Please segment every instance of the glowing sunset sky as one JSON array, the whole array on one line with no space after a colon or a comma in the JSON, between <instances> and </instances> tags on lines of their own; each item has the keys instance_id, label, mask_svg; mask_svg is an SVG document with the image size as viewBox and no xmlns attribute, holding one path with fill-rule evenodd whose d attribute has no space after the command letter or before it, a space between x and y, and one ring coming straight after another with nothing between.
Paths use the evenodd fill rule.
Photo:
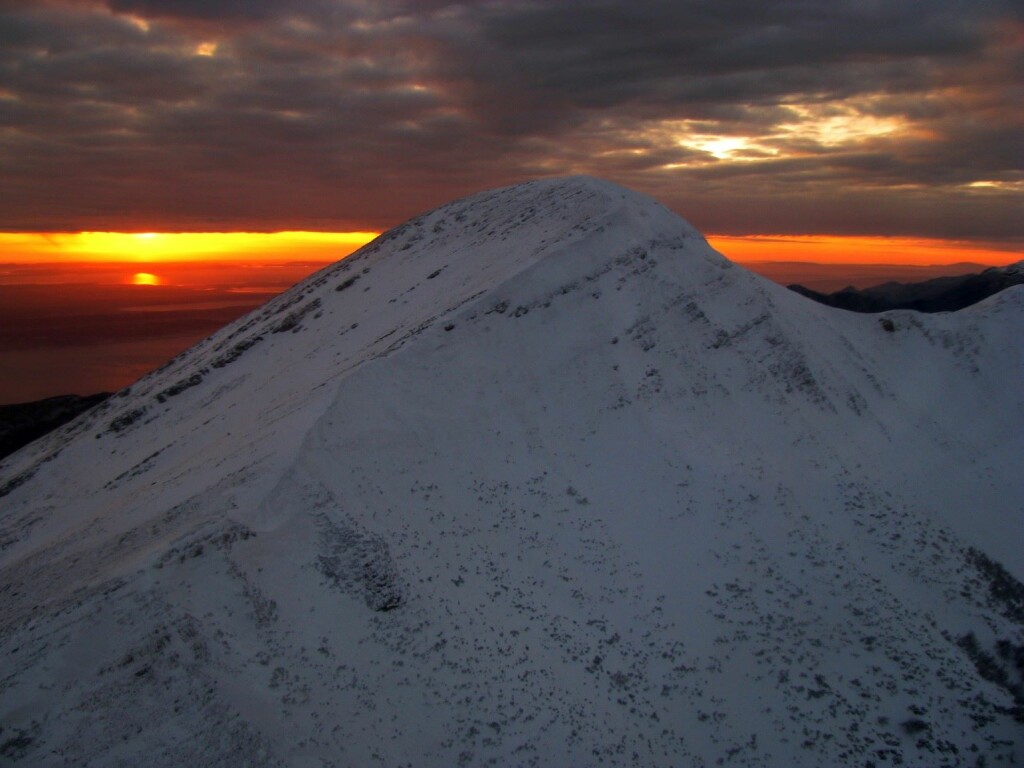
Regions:
<instances>
[{"instance_id":1,"label":"glowing sunset sky","mask_svg":"<svg viewBox=\"0 0 1024 768\"><path fill-rule=\"evenodd\" d=\"M332 262L364 245L378 234L373 232L280 232L264 233L242 232L184 232L168 233L146 232L0 233L0 262L12 263L65 262L133 262L138 263L223 261L243 261L247 262L284 259Z\"/></svg>"},{"instance_id":2,"label":"glowing sunset sky","mask_svg":"<svg viewBox=\"0 0 1024 768\"><path fill-rule=\"evenodd\" d=\"M1015 0L778 0L530 0L449 3L441 0L0 0L0 401L121 386L311 271L351 251L374 234L464 194L544 176L590 173L652 195L708 234L712 245L738 262L803 261L913 264L1007 264L1024 256L1024 19ZM819 281L868 281L884 273L851 269L846 274L814 274ZM782 265L770 277L789 281L811 275Z\"/></svg>"},{"instance_id":3,"label":"glowing sunset sky","mask_svg":"<svg viewBox=\"0 0 1024 768\"><path fill-rule=\"evenodd\" d=\"M417 0L6 0L0 9L0 232L381 231L423 210L469 192L544 175L595 174L656 196L705 232L723 235L854 235L987 241L1018 252L1024 235L1023 23L1018 2L989 0L763 2L759 0L502 2Z\"/></svg>"}]
</instances>

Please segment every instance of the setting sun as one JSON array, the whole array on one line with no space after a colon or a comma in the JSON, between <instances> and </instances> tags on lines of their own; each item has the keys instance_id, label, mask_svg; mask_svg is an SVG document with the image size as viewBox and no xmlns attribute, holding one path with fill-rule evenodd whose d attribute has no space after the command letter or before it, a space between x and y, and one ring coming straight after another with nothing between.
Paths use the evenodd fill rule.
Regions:
<instances>
[{"instance_id":1,"label":"setting sun","mask_svg":"<svg viewBox=\"0 0 1024 768\"><path fill-rule=\"evenodd\" d=\"M132 285L149 286L154 286L162 284L160 278L155 274L144 272L134 273L132 277Z\"/></svg>"}]
</instances>

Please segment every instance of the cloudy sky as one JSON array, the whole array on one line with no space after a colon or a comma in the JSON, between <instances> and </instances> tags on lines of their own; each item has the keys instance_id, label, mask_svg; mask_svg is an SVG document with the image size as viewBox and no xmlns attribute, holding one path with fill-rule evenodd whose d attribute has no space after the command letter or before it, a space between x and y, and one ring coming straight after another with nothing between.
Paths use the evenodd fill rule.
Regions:
<instances>
[{"instance_id":1,"label":"cloudy sky","mask_svg":"<svg viewBox=\"0 0 1024 768\"><path fill-rule=\"evenodd\" d=\"M1024 12L1021 0L591 0L450 3L434 0L0 0L0 231L176 231L379 230L461 194L540 176L586 173L602 176L654 195L706 232L737 235L818 233L953 238L1020 246L1024 241Z\"/></svg>"}]
</instances>

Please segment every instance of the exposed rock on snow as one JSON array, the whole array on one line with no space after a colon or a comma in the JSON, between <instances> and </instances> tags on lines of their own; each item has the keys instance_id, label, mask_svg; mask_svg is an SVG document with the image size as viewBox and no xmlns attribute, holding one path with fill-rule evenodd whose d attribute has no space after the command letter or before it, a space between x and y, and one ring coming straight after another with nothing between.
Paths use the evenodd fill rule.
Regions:
<instances>
[{"instance_id":1,"label":"exposed rock on snow","mask_svg":"<svg viewBox=\"0 0 1024 768\"><path fill-rule=\"evenodd\" d=\"M958 314L864 316L823 307L729 263L684 221L646 197L592 178L537 181L470 197L417 217L214 335L98 408L0 463L0 755L25 764L380 765L976 765L1019 765L1024 756L1022 729L1024 484L1018 466L1024 451L1024 289L1014 287Z\"/></svg>"}]
</instances>

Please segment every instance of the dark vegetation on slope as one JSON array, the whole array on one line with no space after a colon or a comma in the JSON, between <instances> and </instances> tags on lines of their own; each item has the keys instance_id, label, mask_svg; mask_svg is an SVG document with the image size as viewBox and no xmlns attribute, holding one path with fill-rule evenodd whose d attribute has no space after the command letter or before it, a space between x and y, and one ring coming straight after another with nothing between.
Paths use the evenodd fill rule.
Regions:
<instances>
[{"instance_id":1,"label":"dark vegetation on slope","mask_svg":"<svg viewBox=\"0 0 1024 768\"><path fill-rule=\"evenodd\" d=\"M976 274L941 277L914 283L890 282L864 289L858 289L851 286L829 294L821 293L797 284L789 285L789 289L815 301L832 307L863 313L874 313L897 309L908 309L923 312L956 311L976 303L1014 285L1024 284L1024 261L1005 267L995 267Z\"/></svg>"},{"instance_id":2,"label":"dark vegetation on slope","mask_svg":"<svg viewBox=\"0 0 1024 768\"><path fill-rule=\"evenodd\" d=\"M957 639L957 644L971 660L980 676L1006 690L1014 699L1014 706L1003 712L1012 716L1017 722L1024 723L1024 645L1019 645L1011 639L997 638L993 648L986 649L974 632L969 632ZM1001 565L979 550L971 547L964 552L967 563L973 567L977 574L975 584L985 596L986 601L1019 626L1024 627L1024 585L1014 577Z\"/></svg>"},{"instance_id":3,"label":"dark vegetation on slope","mask_svg":"<svg viewBox=\"0 0 1024 768\"><path fill-rule=\"evenodd\" d=\"M74 395L57 396L34 402L0 406L0 460L22 447L70 421L82 413L107 399L111 393L100 393L83 397Z\"/></svg>"}]
</instances>

